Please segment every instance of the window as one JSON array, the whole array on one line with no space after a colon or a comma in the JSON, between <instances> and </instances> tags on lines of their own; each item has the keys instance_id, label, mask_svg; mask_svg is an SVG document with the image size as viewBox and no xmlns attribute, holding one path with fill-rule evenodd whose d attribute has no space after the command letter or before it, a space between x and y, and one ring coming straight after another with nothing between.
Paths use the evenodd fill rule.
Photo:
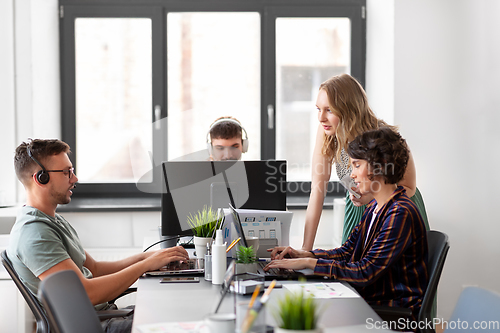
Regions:
<instances>
[{"instance_id":1,"label":"window","mask_svg":"<svg viewBox=\"0 0 500 333\"><path fill-rule=\"evenodd\" d=\"M315 102L319 84L330 76L345 72L352 74L364 84L365 48L365 0L292 0L278 3L273 0L224 1L220 0L189 1L158 0L153 7L144 5L138 0L105 0L91 6L82 0L61 0L61 48L63 140L70 144L80 185L74 196L141 196L156 192L159 176L155 168L164 160L179 159L205 150L209 125L218 117L230 115L240 120L248 133L250 147L243 159L286 159L288 163L288 180L307 186L296 186L302 194L309 183L311 154L317 125ZM140 183L142 192L138 190L136 183Z\"/></svg>"},{"instance_id":2,"label":"window","mask_svg":"<svg viewBox=\"0 0 500 333\"><path fill-rule=\"evenodd\" d=\"M75 104L76 144L75 149L78 155L76 167L80 183L113 182L151 182L151 177L141 178L150 167L148 155L139 153L152 151L152 131L150 110L152 109L151 18L76 18L75 23L75 67L76 97ZM101 146L105 142L112 143L112 149L94 149Z\"/></svg>"},{"instance_id":3,"label":"window","mask_svg":"<svg viewBox=\"0 0 500 333\"><path fill-rule=\"evenodd\" d=\"M310 166L318 124L317 113L315 106L316 98L320 84L331 76L349 72L350 66L350 22L348 18L277 18L276 24L276 158L288 160L287 180L292 181L304 181L310 178L311 173ZM336 177L335 172L331 177Z\"/></svg>"},{"instance_id":4,"label":"window","mask_svg":"<svg viewBox=\"0 0 500 333\"><path fill-rule=\"evenodd\" d=\"M256 12L181 12L179 13L168 13L167 20L168 132L168 159L175 159L200 151L206 151L207 134L211 123L221 116L233 116L241 122L251 139L249 149L244 159L260 159L260 15Z\"/></svg>"}]
</instances>

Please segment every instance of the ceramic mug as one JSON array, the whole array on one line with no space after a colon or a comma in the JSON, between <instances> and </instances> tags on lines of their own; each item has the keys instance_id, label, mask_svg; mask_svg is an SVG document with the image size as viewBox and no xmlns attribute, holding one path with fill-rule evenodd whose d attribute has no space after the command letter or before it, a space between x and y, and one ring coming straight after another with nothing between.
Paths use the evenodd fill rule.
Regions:
<instances>
[{"instance_id":1,"label":"ceramic mug","mask_svg":"<svg viewBox=\"0 0 500 333\"><path fill-rule=\"evenodd\" d=\"M235 321L236 317L234 313L213 313L215 314L210 314L206 316L204 321L204 325L207 329L208 333L235 333Z\"/></svg>"},{"instance_id":2,"label":"ceramic mug","mask_svg":"<svg viewBox=\"0 0 500 333\"><path fill-rule=\"evenodd\" d=\"M256 237L247 236L246 239L247 244L250 248L252 245L255 252L256 254L259 248L259 239L260 238Z\"/></svg>"}]
</instances>

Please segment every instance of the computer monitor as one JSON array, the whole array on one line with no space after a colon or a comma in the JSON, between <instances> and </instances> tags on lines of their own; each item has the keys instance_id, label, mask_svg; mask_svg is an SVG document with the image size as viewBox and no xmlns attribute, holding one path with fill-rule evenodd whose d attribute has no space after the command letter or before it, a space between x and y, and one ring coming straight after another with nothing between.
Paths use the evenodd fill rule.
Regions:
<instances>
[{"instance_id":1,"label":"computer monitor","mask_svg":"<svg viewBox=\"0 0 500 333\"><path fill-rule=\"evenodd\" d=\"M163 236L187 236L193 235L186 220L189 215L194 215L205 206L210 207L214 210L229 207L229 202L236 208L271 210L286 210L286 160L267 160L265 161L170 161L162 163L163 177L167 189L162 194L162 203L161 223Z\"/></svg>"}]
</instances>

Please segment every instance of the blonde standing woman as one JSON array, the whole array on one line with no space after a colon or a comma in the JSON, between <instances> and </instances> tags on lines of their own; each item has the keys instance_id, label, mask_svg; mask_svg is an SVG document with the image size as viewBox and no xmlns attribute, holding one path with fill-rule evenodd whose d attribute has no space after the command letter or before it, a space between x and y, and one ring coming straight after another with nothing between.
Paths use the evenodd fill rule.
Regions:
<instances>
[{"instance_id":1,"label":"blonde standing woman","mask_svg":"<svg viewBox=\"0 0 500 333\"><path fill-rule=\"evenodd\" d=\"M389 125L382 120L377 118L368 105L366 93L358 81L348 74L342 74L333 77L321 84L316 103L319 123L312 161L312 177L311 192L306 217L302 249L308 251L312 250L322 210L325 195L331 175L333 163L338 177L345 186L349 187L351 168L346 150L349 143L359 135L367 131L387 127L397 132L397 127ZM367 203L374 198L370 195L360 195L354 191L346 193L346 203L342 242L346 241L354 227L360 222ZM416 185L416 172L413 158L410 152L410 156L403 180L397 184L404 187L408 196L416 204L428 231L429 227L425 207L422 197Z\"/></svg>"}]
</instances>

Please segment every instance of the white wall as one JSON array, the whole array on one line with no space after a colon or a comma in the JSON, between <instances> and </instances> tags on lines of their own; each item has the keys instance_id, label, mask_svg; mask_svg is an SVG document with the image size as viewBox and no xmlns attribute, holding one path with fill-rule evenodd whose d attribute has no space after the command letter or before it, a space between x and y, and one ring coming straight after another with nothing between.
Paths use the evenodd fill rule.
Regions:
<instances>
[{"instance_id":1,"label":"white wall","mask_svg":"<svg viewBox=\"0 0 500 333\"><path fill-rule=\"evenodd\" d=\"M500 49L500 2L480 0L367 0L367 90L372 106L380 117L401 126L401 132L408 140L417 163L418 184L423 194L432 228L444 231L451 237L451 249L440 284L438 314L445 319L449 317L463 285L479 285L500 292L500 266L497 262L500 249L496 239L500 229L494 210L497 189L500 183L496 170L499 161L498 150L500 135L495 127L500 119L499 69ZM0 132L2 142L0 153L7 157L19 142L29 137L60 137L58 61L57 0L8 0L0 3L0 42L2 46L0 65L7 75L0 75L0 97L8 102L2 112L4 123L15 116L18 122L15 128ZM110 221L106 218L99 222L92 217L86 217L74 216L81 233L89 226ZM129 226L123 229L123 235L132 243L135 231L129 232ZM0 161L0 172L8 175L10 164ZM322 225L331 221L331 212L324 216ZM120 239L113 239L111 243L120 244Z\"/></svg>"},{"instance_id":2,"label":"white wall","mask_svg":"<svg viewBox=\"0 0 500 333\"><path fill-rule=\"evenodd\" d=\"M15 62L14 49L14 6L13 1L0 1L0 43L1 47L0 58L0 82L1 120L4 125L0 137L2 143L0 146L0 156L5 157L0 160L0 206L10 205L16 202L16 191L15 193L16 180L12 162L13 151L15 147L15 132L13 124L15 123L15 109L14 66Z\"/></svg>"},{"instance_id":3,"label":"white wall","mask_svg":"<svg viewBox=\"0 0 500 333\"><path fill-rule=\"evenodd\" d=\"M402 134L407 138L416 160L418 175L418 185L422 192L426 205L431 228L447 232L451 241L451 247L440 283L438 298L440 315L447 319L464 285L477 285L500 292L500 266L498 258L500 254L500 226L496 210L500 178L497 170L500 160L499 150L500 138L498 126L500 119L500 2L483 0L397 0L395 4L394 101L395 111L395 123L401 125Z\"/></svg>"},{"instance_id":4,"label":"white wall","mask_svg":"<svg viewBox=\"0 0 500 333\"><path fill-rule=\"evenodd\" d=\"M7 30L2 29L0 35L2 46L2 55L5 48L7 55L13 54L13 61L9 67L6 77L0 78L9 82L9 90L0 92L7 95L7 101L14 101L6 105L5 113L13 116L2 118L3 128L0 138L9 145L2 145L0 152L8 151L1 156L9 156L7 172L9 182L14 177L14 186L4 183L0 184L0 191L5 188L11 198L17 197L17 202L24 201L24 191L14 175L12 165L12 157L16 146L29 138L60 138L60 87L59 83L58 10L58 0L8 0L1 2L3 7L8 5L12 8L11 12L0 10L0 21L4 24L10 22ZM0 169L3 164L8 162L0 162ZM4 65L3 60L0 66Z\"/></svg>"},{"instance_id":5,"label":"white wall","mask_svg":"<svg viewBox=\"0 0 500 333\"><path fill-rule=\"evenodd\" d=\"M370 102L370 106L377 116L390 124L394 124L394 0L367 0L367 38L366 81L365 88Z\"/></svg>"}]
</instances>

